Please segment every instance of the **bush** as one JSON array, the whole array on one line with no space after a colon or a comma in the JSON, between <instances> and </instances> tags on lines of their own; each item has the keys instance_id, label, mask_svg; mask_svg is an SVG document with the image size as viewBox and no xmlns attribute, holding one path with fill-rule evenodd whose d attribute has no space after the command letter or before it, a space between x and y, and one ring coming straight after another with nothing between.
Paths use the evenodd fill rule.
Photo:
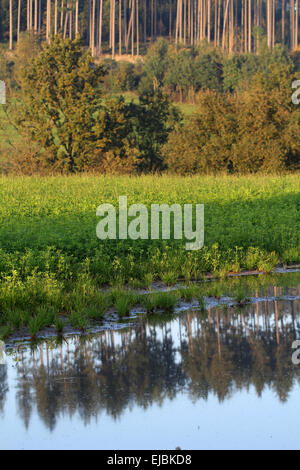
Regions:
<instances>
[{"instance_id":1,"label":"bush","mask_svg":"<svg viewBox=\"0 0 300 470\"><path fill-rule=\"evenodd\" d=\"M169 171L180 174L209 173L219 171L242 173L263 171L268 173L281 171L285 169L298 169L300 164L300 145L298 137L300 130L300 110L288 103L288 92L285 88L281 89L275 88L271 90L257 78L251 87L244 91L240 91L234 95L208 91L199 93L197 112L182 126L177 128L172 132L163 148L164 161Z\"/></svg>"},{"instance_id":2,"label":"bush","mask_svg":"<svg viewBox=\"0 0 300 470\"><path fill-rule=\"evenodd\" d=\"M117 69L111 72L109 79L110 85L113 90L125 92L126 91L131 91L137 89L139 83L140 77L137 70L135 65L131 63L127 62L119 62Z\"/></svg>"},{"instance_id":3,"label":"bush","mask_svg":"<svg viewBox=\"0 0 300 470\"><path fill-rule=\"evenodd\" d=\"M228 170L230 166L231 151L234 138L236 123L234 116L234 109L232 101L232 97L211 91L203 91L198 96L198 101L197 112L182 126L177 128L170 135L168 141L163 149L164 160L169 170L174 173L183 174L208 173L220 170Z\"/></svg>"}]
</instances>

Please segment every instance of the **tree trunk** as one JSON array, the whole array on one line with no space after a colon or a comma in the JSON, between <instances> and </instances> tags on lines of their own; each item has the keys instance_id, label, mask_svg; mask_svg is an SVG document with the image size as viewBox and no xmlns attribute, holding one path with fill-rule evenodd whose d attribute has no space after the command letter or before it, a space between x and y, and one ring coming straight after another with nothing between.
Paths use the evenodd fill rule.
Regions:
<instances>
[{"instance_id":1,"label":"tree trunk","mask_svg":"<svg viewBox=\"0 0 300 470\"><path fill-rule=\"evenodd\" d=\"M282 43L284 46L285 42L285 0L282 0Z\"/></svg>"},{"instance_id":2,"label":"tree trunk","mask_svg":"<svg viewBox=\"0 0 300 470\"><path fill-rule=\"evenodd\" d=\"M133 57L134 55L134 31L135 13L135 0L131 0L132 16L132 24L131 45L131 53Z\"/></svg>"},{"instance_id":3,"label":"tree trunk","mask_svg":"<svg viewBox=\"0 0 300 470\"><path fill-rule=\"evenodd\" d=\"M91 51L93 58L95 55L95 0L92 0L92 4L91 19Z\"/></svg>"},{"instance_id":4,"label":"tree trunk","mask_svg":"<svg viewBox=\"0 0 300 470\"><path fill-rule=\"evenodd\" d=\"M251 0L248 0L249 4L248 5L249 10L248 8L248 50L251 54L252 48L252 7Z\"/></svg>"},{"instance_id":5,"label":"tree trunk","mask_svg":"<svg viewBox=\"0 0 300 470\"><path fill-rule=\"evenodd\" d=\"M38 0L34 0L34 31L37 32L38 28Z\"/></svg>"},{"instance_id":6,"label":"tree trunk","mask_svg":"<svg viewBox=\"0 0 300 470\"><path fill-rule=\"evenodd\" d=\"M61 32L63 32L64 18L64 0L61 0L61 9L60 22L60 26Z\"/></svg>"},{"instance_id":7,"label":"tree trunk","mask_svg":"<svg viewBox=\"0 0 300 470\"><path fill-rule=\"evenodd\" d=\"M295 48L299 47L298 46L298 42L299 42L298 38L299 32L299 0L296 0L296 10L295 27Z\"/></svg>"},{"instance_id":8,"label":"tree trunk","mask_svg":"<svg viewBox=\"0 0 300 470\"><path fill-rule=\"evenodd\" d=\"M21 14L21 0L18 0L18 12L17 29L17 41L19 44L20 36L20 30Z\"/></svg>"},{"instance_id":9,"label":"tree trunk","mask_svg":"<svg viewBox=\"0 0 300 470\"><path fill-rule=\"evenodd\" d=\"M55 0L55 10L54 27L54 34L57 35L58 31L58 3L57 5L58 0Z\"/></svg>"},{"instance_id":10,"label":"tree trunk","mask_svg":"<svg viewBox=\"0 0 300 470\"><path fill-rule=\"evenodd\" d=\"M271 0L267 0L267 37L268 47L271 48L272 46L272 11Z\"/></svg>"},{"instance_id":11,"label":"tree trunk","mask_svg":"<svg viewBox=\"0 0 300 470\"><path fill-rule=\"evenodd\" d=\"M79 33L79 0L76 0L75 15L75 36L78 37Z\"/></svg>"},{"instance_id":12,"label":"tree trunk","mask_svg":"<svg viewBox=\"0 0 300 470\"><path fill-rule=\"evenodd\" d=\"M294 1L296 0L290 0L290 39L291 49L293 50L295 46L295 5Z\"/></svg>"},{"instance_id":13,"label":"tree trunk","mask_svg":"<svg viewBox=\"0 0 300 470\"><path fill-rule=\"evenodd\" d=\"M112 14L112 56L114 59L115 53L115 10L116 0L113 0L112 5L113 9Z\"/></svg>"},{"instance_id":14,"label":"tree trunk","mask_svg":"<svg viewBox=\"0 0 300 470\"><path fill-rule=\"evenodd\" d=\"M136 37L137 50L136 52L138 57L139 55L139 0L136 0Z\"/></svg>"},{"instance_id":15,"label":"tree trunk","mask_svg":"<svg viewBox=\"0 0 300 470\"><path fill-rule=\"evenodd\" d=\"M123 1L119 0L119 54L121 57L122 53L122 2Z\"/></svg>"},{"instance_id":16,"label":"tree trunk","mask_svg":"<svg viewBox=\"0 0 300 470\"><path fill-rule=\"evenodd\" d=\"M224 15L223 29L223 33L222 44L223 49L225 49L226 41L226 26L228 15L229 1L231 0L227 0L226 7Z\"/></svg>"},{"instance_id":17,"label":"tree trunk","mask_svg":"<svg viewBox=\"0 0 300 470\"><path fill-rule=\"evenodd\" d=\"M207 35L208 43L210 43L211 37L211 0L208 0L208 7L207 5L208 13L208 26Z\"/></svg>"},{"instance_id":18,"label":"tree trunk","mask_svg":"<svg viewBox=\"0 0 300 470\"><path fill-rule=\"evenodd\" d=\"M100 0L100 4L99 21L99 54L102 54L102 25L103 7L103 0Z\"/></svg>"},{"instance_id":19,"label":"tree trunk","mask_svg":"<svg viewBox=\"0 0 300 470\"><path fill-rule=\"evenodd\" d=\"M13 48L13 11L12 0L9 0L9 49L12 50Z\"/></svg>"},{"instance_id":20,"label":"tree trunk","mask_svg":"<svg viewBox=\"0 0 300 470\"><path fill-rule=\"evenodd\" d=\"M48 43L50 43L51 27L51 0L47 0L47 20L46 35L46 39Z\"/></svg>"}]
</instances>

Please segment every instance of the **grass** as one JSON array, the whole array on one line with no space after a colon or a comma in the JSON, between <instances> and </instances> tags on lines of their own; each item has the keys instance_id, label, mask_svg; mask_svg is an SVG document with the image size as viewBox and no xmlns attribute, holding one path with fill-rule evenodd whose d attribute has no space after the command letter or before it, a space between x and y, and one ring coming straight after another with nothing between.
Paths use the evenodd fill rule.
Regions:
<instances>
[{"instance_id":1,"label":"grass","mask_svg":"<svg viewBox=\"0 0 300 470\"><path fill-rule=\"evenodd\" d=\"M232 177L228 176L203 176L188 178L165 176L122 177L84 176L38 178L34 177L0 177L0 327L15 330L23 324L28 324L28 319L20 320L28 310L33 318L37 315L41 306L54 311L55 315L73 315L73 323L79 322L78 316L83 315L88 322L101 319L108 305L114 305L121 316L126 315L137 300L130 295L117 295L126 284L134 288L148 287L155 281L162 280L171 287L180 279L188 283L193 279L203 279L205 273L209 272L220 278L221 283L228 272L246 269L259 269L269 273L278 263L288 264L300 262L300 174L279 176ZM119 195L128 195L128 204L143 203L149 207L152 203L205 204L205 247L197 252L187 252L183 241L140 240L136 241L99 241L96 236L96 226L99 220L96 216L96 208L104 202L111 203L117 207ZM219 298L223 291L218 284L210 285L206 283L205 288L211 296ZM148 300L145 308L149 311L157 308L157 300L154 296ZM99 292L103 286L109 286L113 289L108 296ZM39 320L31 320L31 327L33 336ZM187 300L195 294L186 291L184 295ZM162 300L161 308L168 308L168 302ZM62 329L55 316L58 329ZM81 328L87 326L84 320Z\"/></svg>"},{"instance_id":2,"label":"grass","mask_svg":"<svg viewBox=\"0 0 300 470\"><path fill-rule=\"evenodd\" d=\"M39 332L47 327L52 327L58 334L62 334L65 327L70 326L77 330L84 332L102 319L105 313L110 309L116 312L120 318L130 313L131 308L142 306L148 314L156 314L165 316L173 314L176 305L180 305L180 301L191 302L198 301L198 310L201 315L206 315L205 296L219 299L223 296L230 297L236 304L238 308L250 301L251 294L266 296L271 285L283 288L299 286L300 282L300 272L282 275L276 274L265 276L255 276L213 281L206 281L199 283L189 284L176 290L163 292L151 292L147 294L138 294L125 290L112 289L104 293L99 293L98 299L83 296L77 307L62 318L61 314L53 307L46 305L31 307L30 311L17 308L13 308L4 312L2 319L3 325L0 325L0 337L5 338L21 328L30 335L32 340L36 340ZM62 312L67 310L70 305L69 301L62 292L60 302ZM85 286L81 285L79 291L83 291ZM99 298L103 299L99 305Z\"/></svg>"},{"instance_id":3,"label":"grass","mask_svg":"<svg viewBox=\"0 0 300 470\"><path fill-rule=\"evenodd\" d=\"M188 118L189 117L194 113L195 113L197 109L197 105L192 103L176 102L172 104L178 108L178 109L182 114L184 118ZM107 96L111 97L111 96L116 98L117 97L121 95L124 97L126 103L129 103L133 101L135 104L139 104L139 100L138 93L133 91L126 91L128 92L112 93L114 94L108 93Z\"/></svg>"}]
</instances>

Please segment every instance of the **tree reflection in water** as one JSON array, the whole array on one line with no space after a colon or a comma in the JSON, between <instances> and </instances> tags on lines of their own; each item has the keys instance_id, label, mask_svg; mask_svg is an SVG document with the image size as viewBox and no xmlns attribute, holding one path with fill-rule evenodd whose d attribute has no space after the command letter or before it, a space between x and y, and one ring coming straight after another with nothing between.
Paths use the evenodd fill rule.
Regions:
<instances>
[{"instance_id":1,"label":"tree reflection in water","mask_svg":"<svg viewBox=\"0 0 300 470\"><path fill-rule=\"evenodd\" d=\"M279 400L285 403L294 384L300 377L299 369L291 363L291 343L299 337L300 301L280 300L249 305L239 310L235 308L210 309L207 316L192 311L167 318L163 315L140 319L133 327L116 332L108 331L86 338L70 338L57 345L50 341L38 346L33 350L27 348L17 351L17 396L19 412L27 428L34 408L49 429L53 430L61 414L73 415L77 412L85 423L105 412L115 419L134 404L145 409L155 403L161 404L167 398L172 400L178 392L187 392L191 400L207 400L212 392L221 401L228 399L237 391L254 386L259 397L266 387L274 390ZM1 378L0 407L5 395L5 379Z\"/></svg>"}]
</instances>

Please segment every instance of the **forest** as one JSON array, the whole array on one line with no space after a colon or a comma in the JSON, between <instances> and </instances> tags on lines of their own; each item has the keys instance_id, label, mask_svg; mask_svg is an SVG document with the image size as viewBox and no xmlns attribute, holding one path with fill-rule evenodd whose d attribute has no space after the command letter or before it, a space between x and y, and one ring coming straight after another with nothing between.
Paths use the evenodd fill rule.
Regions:
<instances>
[{"instance_id":1,"label":"forest","mask_svg":"<svg viewBox=\"0 0 300 470\"><path fill-rule=\"evenodd\" d=\"M89 46L94 56L102 53L139 55L144 49L146 43L163 36L180 44L195 46L204 40L231 52L250 52L256 50L260 29L266 34L268 45L271 49L279 42L291 49L297 48L299 41L299 0L144 0L83 0L0 0L0 41L9 41L9 48L13 48L14 43L20 39L20 31L33 31L42 35L49 42L52 34L60 34L73 40L79 34Z\"/></svg>"},{"instance_id":2,"label":"forest","mask_svg":"<svg viewBox=\"0 0 300 470\"><path fill-rule=\"evenodd\" d=\"M93 58L90 50L84 46L82 39L71 40L60 35L53 36L50 45L31 32L22 32L20 41L13 52L4 47L0 48L0 79L5 82L7 91L7 104L0 107L0 173L32 174L67 173L92 171L100 173L125 174L157 173L166 172L182 175L190 174L278 172L300 169L300 108L292 100L292 95L299 92L291 87L300 75L300 52L290 51L278 43L270 50L265 35L261 37L257 53L229 54L205 42L194 48L183 46L178 48L161 37L148 47L146 55L135 63L104 58L100 60Z\"/></svg>"},{"instance_id":3,"label":"forest","mask_svg":"<svg viewBox=\"0 0 300 470\"><path fill-rule=\"evenodd\" d=\"M0 173L43 174L85 172L124 174L158 173L167 172L175 174L245 173L294 171L300 168L300 106L294 104L298 102L300 69L299 28L299 0L217 0L139 1L69 0L0 0L0 80L5 82L7 93L7 105L0 108Z\"/></svg>"}]
</instances>

